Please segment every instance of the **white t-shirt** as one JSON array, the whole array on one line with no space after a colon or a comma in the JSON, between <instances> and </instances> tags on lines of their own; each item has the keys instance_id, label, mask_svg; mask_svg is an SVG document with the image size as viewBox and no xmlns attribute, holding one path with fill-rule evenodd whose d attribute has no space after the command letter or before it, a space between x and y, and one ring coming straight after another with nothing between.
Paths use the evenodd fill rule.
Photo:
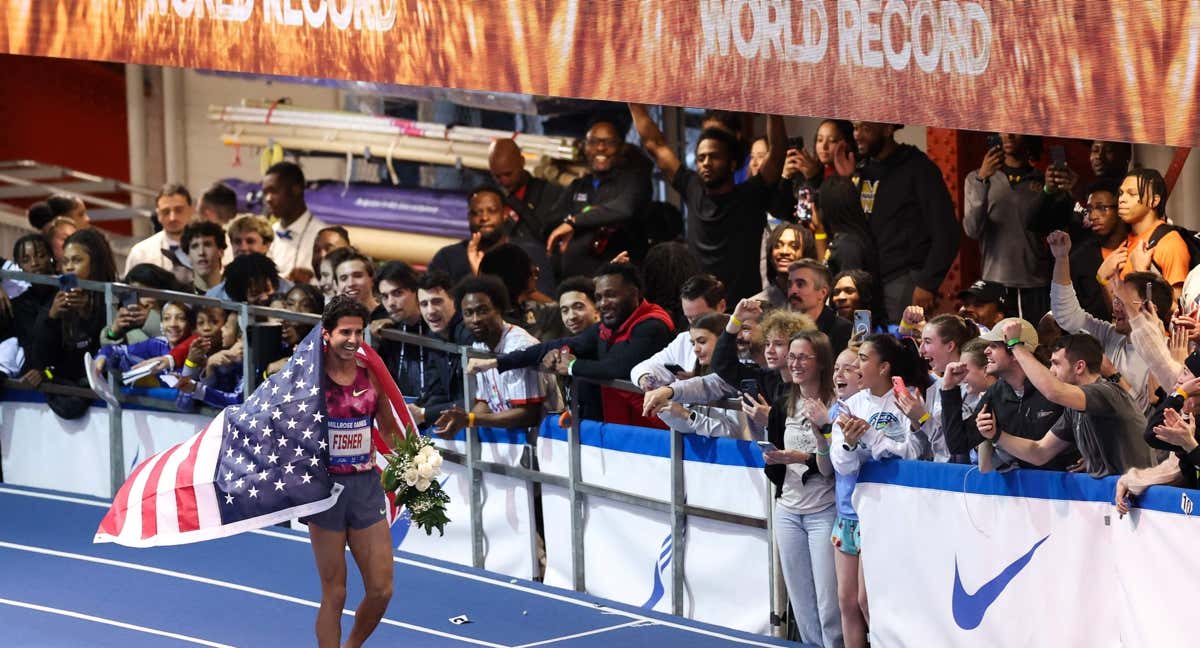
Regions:
<instances>
[{"instance_id":1,"label":"white t-shirt","mask_svg":"<svg viewBox=\"0 0 1200 648\"><path fill-rule=\"evenodd\" d=\"M285 277L296 267L311 269L312 263L312 249L319 231L328 225L314 216L307 210L287 228L277 221L274 225L274 237L269 250L269 255L275 263L280 277Z\"/></svg>"},{"instance_id":2,"label":"white t-shirt","mask_svg":"<svg viewBox=\"0 0 1200 648\"><path fill-rule=\"evenodd\" d=\"M542 403L547 397L541 374L535 368L527 367L500 372L494 368L478 374L476 398L488 404L492 412L508 411L514 407L534 403ZM502 354L517 351L537 344L538 340L522 328L506 323L505 328L495 349L489 349L495 353ZM476 341L472 348L488 351L488 347L483 342Z\"/></svg>"},{"instance_id":3,"label":"white t-shirt","mask_svg":"<svg viewBox=\"0 0 1200 648\"><path fill-rule=\"evenodd\" d=\"M163 253L163 249L168 249L173 245L179 247L179 241L171 242L166 238L165 232L159 231L134 245L127 254L125 269L123 274L127 274L131 268L139 264L148 263L170 271L174 270L174 265L168 257Z\"/></svg>"},{"instance_id":4,"label":"white t-shirt","mask_svg":"<svg viewBox=\"0 0 1200 648\"><path fill-rule=\"evenodd\" d=\"M816 474L810 475L806 484L803 477L809 469L806 464L792 463L787 464L783 488L776 504L792 513L802 515L813 513L823 510L834 504L834 478ZM784 434L784 450L799 450L811 454L817 451L815 435L821 433L812 429L810 420L802 415L793 414L786 419Z\"/></svg>"}]
</instances>

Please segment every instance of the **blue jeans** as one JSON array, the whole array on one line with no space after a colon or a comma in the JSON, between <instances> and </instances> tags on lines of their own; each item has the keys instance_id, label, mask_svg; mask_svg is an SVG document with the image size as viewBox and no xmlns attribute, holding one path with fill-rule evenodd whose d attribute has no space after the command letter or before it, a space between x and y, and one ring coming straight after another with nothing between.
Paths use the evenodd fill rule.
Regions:
<instances>
[{"instance_id":1,"label":"blue jeans","mask_svg":"<svg viewBox=\"0 0 1200 648\"><path fill-rule=\"evenodd\" d=\"M774 533L781 561L783 575L789 599L795 615L801 642L831 648L843 648L843 638L837 592L837 582L834 564L834 549L830 540L837 507L831 505L820 511L804 515L792 513L780 507L776 507L774 517Z\"/></svg>"}]
</instances>

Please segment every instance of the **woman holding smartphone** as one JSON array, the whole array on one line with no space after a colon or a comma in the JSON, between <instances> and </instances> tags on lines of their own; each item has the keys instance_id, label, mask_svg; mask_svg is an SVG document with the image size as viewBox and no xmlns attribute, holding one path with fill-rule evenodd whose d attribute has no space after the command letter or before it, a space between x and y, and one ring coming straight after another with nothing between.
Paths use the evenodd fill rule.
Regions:
<instances>
[{"instance_id":1,"label":"woman holding smartphone","mask_svg":"<svg viewBox=\"0 0 1200 648\"><path fill-rule=\"evenodd\" d=\"M800 642L831 648L842 645L842 622L839 610L833 548L829 542L835 518L834 473L830 457L828 411L835 399L833 372L834 357L829 338L819 331L805 330L794 334L790 339L786 360L792 386L787 394L774 402L768 415L767 438L776 449L764 451L765 472L775 486L774 534L779 550L784 580L799 632Z\"/></svg>"},{"instance_id":2,"label":"woman holding smartphone","mask_svg":"<svg viewBox=\"0 0 1200 648\"><path fill-rule=\"evenodd\" d=\"M845 400L845 407L840 407L832 426L831 458L836 474L836 494L838 505L838 518L835 522L832 541L839 552L853 558L838 560L858 563L857 579L843 577L844 569L839 569L839 595L843 603L850 598L848 588L852 581L857 587L857 600L864 620L869 623L867 599L861 572L859 519L851 501L859 470L864 461L889 457L917 459L925 452L928 442L919 428L914 430L896 401L896 391L913 387L924 391L931 383L927 366L911 340L898 340L888 335L881 334L869 337L858 349L858 364L862 389ZM865 633L861 642L847 631L847 646L865 646Z\"/></svg>"},{"instance_id":3,"label":"woman holding smartphone","mask_svg":"<svg viewBox=\"0 0 1200 648\"><path fill-rule=\"evenodd\" d=\"M704 436L726 436L741 438L742 426L736 411L720 407L711 407L705 404L684 405L675 401L669 401L657 411L657 415L668 427L683 433L692 433ZM711 373L711 359L717 340L727 323L729 316L722 313L707 313L695 319L690 326L689 333L697 360L696 366L692 368L692 376L703 376Z\"/></svg>"},{"instance_id":4,"label":"woman holding smartphone","mask_svg":"<svg viewBox=\"0 0 1200 648\"><path fill-rule=\"evenodd\" d=\"M39 315L32 334L33 343L29 353L29 366L40 371L49 380L63 384L86 384L83 359L86 353L98 351L100 333L106 323L103 295L84 291L78 287L78 280L109 282L115 281L115 265L111 249L106 239L94 229L82 229L65 239L59 291ZM89 404L84 398L59 396L49 400L52 410L65 418L77 418L85 413Z\"/></svg>"}]
</instances>

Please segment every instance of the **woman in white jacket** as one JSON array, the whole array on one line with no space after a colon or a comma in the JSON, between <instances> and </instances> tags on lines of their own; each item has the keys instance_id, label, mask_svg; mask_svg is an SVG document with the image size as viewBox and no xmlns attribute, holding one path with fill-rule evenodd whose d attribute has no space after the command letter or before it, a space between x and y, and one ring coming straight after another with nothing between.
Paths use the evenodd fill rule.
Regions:
<instances>
[{"instance_id":1,"label":"woman in white jacket","mask_svg":"<svg viewBox=\"0 0 1200 648\"><path fill-rule=\"evenodd\" d=\"M894 378L902 379L906 388L927 389L931 382L927 365L910 339L898 340L888 335L873 335L859 347L858 358L862 390L844 401L844 406L839 407L832 429L831 458L836 475L838 514L831 540L839 552L838 562L852 560L858 563L859 572L857 581L858 601L864 617L869 624L867 600L861 574L859 521L851 500L860 467L865 461L890 457L918 459L927 451L928 441L920 428L914 429L896 401ZM839 594L843 601L842 587L849 584L847 579L839 578ZM847 647L855 645L847 634ZM839 575L846 571L840 567Z\"/></svg>"},{"instance_id":2,"label":"woman in white jacket","mask_svg":"<svg viewBox=\"0 0 1200 648\"><path fill-rule=\"evenodd\" d=\"M704 436L728 436L741 439L743 428L737 410L700 404L683 405L679 402L669 401L657 411L657 416L672 429L684 433L692 433ZM691 324L689 332L696 361L695 367L681 367L695 376L702 376L710 373L710 363L717 339L726 326L730 316L721 313L707 313L695 319ZM737 394L731 390L719 396L729 398Z\"/></svg>"}]
</instances>

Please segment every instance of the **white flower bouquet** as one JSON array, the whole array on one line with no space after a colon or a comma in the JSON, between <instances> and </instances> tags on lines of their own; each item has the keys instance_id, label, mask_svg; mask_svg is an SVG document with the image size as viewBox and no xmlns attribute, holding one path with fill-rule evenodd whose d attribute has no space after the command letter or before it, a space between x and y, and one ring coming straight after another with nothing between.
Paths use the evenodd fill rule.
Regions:
<instances>
[{"instance_id":1,"label":"white flower bouquet","mask_svg":"<svg viewBox=\"0 0 1200 648\"><path fill-rule=\"evenodd\" d=\"M444 535L444 526L450 521L446 514L446 504L451 500L436 478L441 474L442 457L430 438L414 432L406 435L390 458L382 476L383 488L396 493L396 506L403 506L409 509L411 522L430 535L435 527L440 535Z\"/></svg>"}]
</instances>

